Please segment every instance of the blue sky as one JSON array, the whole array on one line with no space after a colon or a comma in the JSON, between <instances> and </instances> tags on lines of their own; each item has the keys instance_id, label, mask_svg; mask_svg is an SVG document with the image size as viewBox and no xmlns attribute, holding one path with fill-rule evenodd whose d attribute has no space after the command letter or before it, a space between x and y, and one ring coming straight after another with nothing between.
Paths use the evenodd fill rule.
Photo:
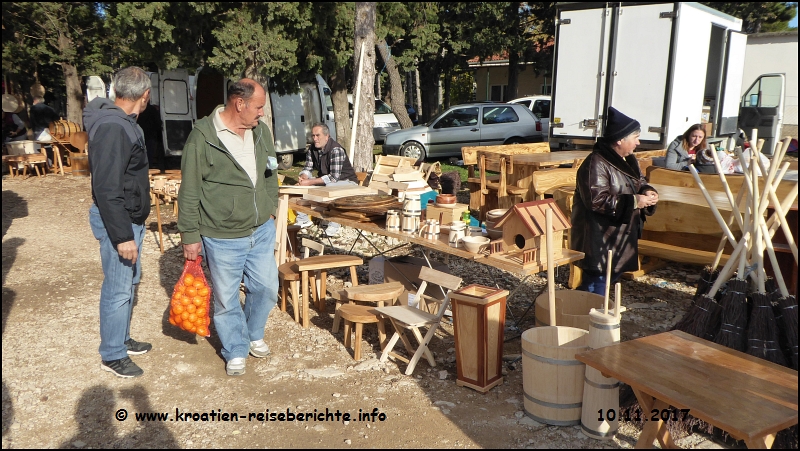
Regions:
<instances>
[{"instance_id":1,"label":"blue sky","mask_svg":"<svg viewBox=\"0 0 800 451\"><path fill-rule=\"evenodd\" d=\"M795 29L798 25L798 19L797 15L789 22L790 27L795 27Z\"/></svg>"}]
</instances>

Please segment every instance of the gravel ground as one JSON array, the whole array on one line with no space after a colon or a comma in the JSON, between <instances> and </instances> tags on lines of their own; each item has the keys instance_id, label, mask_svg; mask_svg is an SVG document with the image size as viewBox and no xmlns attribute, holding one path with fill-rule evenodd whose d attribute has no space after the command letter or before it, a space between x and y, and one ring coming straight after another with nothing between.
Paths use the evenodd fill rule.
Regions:
<instances>
[{"instance_id":1,"label":"gravel ground","mask_svg":"<svg viewBox=\"0 0 800 451\"><path fill-rule=\"evenodd\" d=\"M326 315L312 309L310 330L301 329L286 312L275 309L268 320L265 338L273 353L266 359L249 359L245 376L236 378L226 376L216 336L205 339L178 330L169 324L167 310L171 291L183 267L174 215L165 211L165 253L159 253L154 212L149 219L143 254L143 278L138 290L132 323L133 338L154 343L152 352L133 358L146 372L142 378L123 380L99 370L98 296L102 277L97 244L87 223L91 198L88 178L49 176L41 178L3 179L2 416L2 448L262 447L623 448L633 447L640 431L624 421L613 441L601 442L586 438L577 428L542 425L523 415L522 377L519 333L534 325L532 300L546 285L545 273L533 276L522 285L518 277L454 257L446 261L451 271L466 282L520 289L510 300L506 330L504 383L485 394L455 385L456 370L452 324L447 320L432 344L437 367L420 362L413 376L404 376L405 364L380 364L375 328L366 326L362 359L357 363L342 345L342 332L331 334L333 302L329 300ZM622 319L622 340L666 331L679 320L690 303L700 267L675 264L634 281L623 281L623 303L629 309ZM176 408L181 412L258 413L281 411L305 412L338 410L356 415L361 411L385 413L385 421L280 422L258 421L177 421ZM356 235L355 230L344 228L325 253L346 252ZM677 440L682 447L721 447L710 437L696 433ZM135 413L170 412L169 421L136 421ZM344 271L330 271L328 282L332 289L343 286ZM367 264L358 270L360 284L368 282ZM358 243L353 252L372 256L366 244ZM421 256L420 249L407 247L395 252ZM306 233L320 238L323 229L313 225ZM561 268L556 281L566 284L567 269ZM434 252L432 258L444 262L445 257Z\"/></svg>"}]
</instances>

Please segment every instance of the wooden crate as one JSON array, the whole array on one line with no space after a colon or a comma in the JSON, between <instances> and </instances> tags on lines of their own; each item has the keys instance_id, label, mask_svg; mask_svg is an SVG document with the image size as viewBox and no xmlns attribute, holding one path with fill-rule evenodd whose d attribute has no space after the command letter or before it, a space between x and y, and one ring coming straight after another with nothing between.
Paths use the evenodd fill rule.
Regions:
<instances>
[{"instance_id":1,"label":"wooden crate","mask_svg":"<svg viewBox=\"0 0 800 451\"><path fill-rule=\"evenodd\" d=\"M450 294L454 321L457 368L457 385L471 388L483 393L502 383L503 379L501 370L502 364L506 302L509 291L478 285L470 285Z\"/></svg>"}]
</instances>

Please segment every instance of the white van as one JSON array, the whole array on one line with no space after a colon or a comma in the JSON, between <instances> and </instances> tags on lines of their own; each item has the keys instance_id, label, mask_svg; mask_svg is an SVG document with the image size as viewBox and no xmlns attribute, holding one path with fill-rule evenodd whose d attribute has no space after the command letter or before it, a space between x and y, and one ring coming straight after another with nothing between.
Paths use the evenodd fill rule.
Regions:
<instances>
[{"instance_id":1,"label":"white van","mask_svg":"<svg viewBox=\"0 0 800 451\"><path fill-rule=\"evenodd\" d=\"M375 143L383 143L388 133L401 129L399 121L393 112L390 106L378 98L375 98L374 115L373 136ZM353 113L353 94L347 94L351 118Z\"/></svg>"},{"instance_id":2,"label":"white van","mask_svg":"<svg viewBox=\"0 0 800 451\"><path fill-rule=\"evenodd\" d=\"M151 103L159 107L163 125L162 130L164 156L180 156L186 141L195 121L211 114L216 106L225 103L228 87L233 81L213 70L202 67L191 73L186 68L154 72L148 72L152 82ZM312 82L298 84L297 93L284 95L270 94L273 117L272 129L281 169L289 169L294 161L294 153L305 152L307 144L311 143L311 126L318 122L327 124L335 140L335 128L330 89L321 76L317 75ZM107 97L106 83L99 76L89 76L86 81L88 102L98 96Z\"/></svg>"}]
</instances>

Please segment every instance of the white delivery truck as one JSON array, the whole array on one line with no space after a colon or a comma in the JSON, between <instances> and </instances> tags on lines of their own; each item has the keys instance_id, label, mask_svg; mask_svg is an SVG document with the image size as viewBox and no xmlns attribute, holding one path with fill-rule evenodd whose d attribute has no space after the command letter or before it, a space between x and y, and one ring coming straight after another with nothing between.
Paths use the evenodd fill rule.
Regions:
<instances>
[{"instance_id":1,"label":"white delivery truck","mask_svg":"<svg viewBox=\"0 0 800 451\"><path fill-rule=\"evenodd\" d=\"M186 69L162 70L149 73L152 83L151 103L158 106L162 121L162 142L165 156L180 156L185 143L195 121L211 114L216 106L224 104L227 97L227 88L232 81L216 71L202 67L191 73ZM273 117L272 129L281 169L287 169L292 166L295 153L304 152L307 144L311 142L311 127L315 122L326 123L335 139L335 129L330 89L321 76L316 75L313 81L299 84L296 92L284 95L270 94ZM98 96L113 95L113 90L107 91L104 81L99 76L89 76L85 83L87 87L87 102Z\"/></svg>"},{"instance_id":2,"label":"white delivery truck","mask_svg":"<svg viewBox=\"0 0 800 451\"><path fill-rule=\"evenodd\" d=\"M771 152L780 133L785 77L781 74L766 74L759 77L745 96L740 100L746 40L741 30L741 20L698 3L681 2L655 3L614 2L610 3L558 3L557 8L550 133L550 143L553 148L589 147L603 134L604 118L608 105L641 122L641 148L664 149L676 137L696 123L708 123L709 138L734 136L740 127L749 134L752 128L759 127L759 138L766 138L764 152Z\"/></svg>"}]
</instances>

